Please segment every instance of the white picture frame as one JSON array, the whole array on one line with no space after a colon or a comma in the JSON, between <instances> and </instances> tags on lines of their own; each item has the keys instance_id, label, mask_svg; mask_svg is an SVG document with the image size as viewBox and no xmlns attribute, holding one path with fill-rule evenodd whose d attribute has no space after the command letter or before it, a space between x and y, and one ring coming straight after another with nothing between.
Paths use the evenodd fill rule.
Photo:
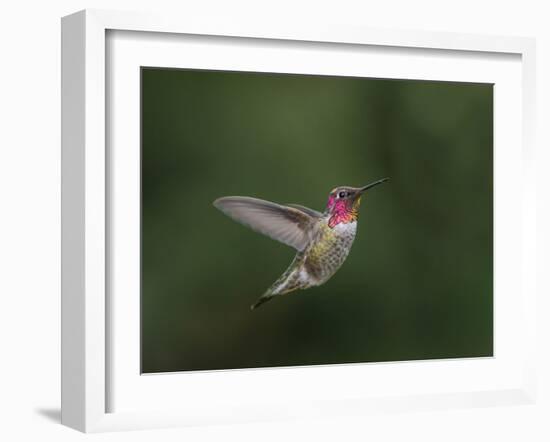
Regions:
<instances>
[{"instance_id":1,"label":"white picture frame","mask_svg":"<svg viewBox=\"0 0 550 442\"><path fill-rule=\"evenodd\" d=\"M217 23L186 17L164 17L145 14L92 10L87 10L62 18L62 369L62 424L87 432L192 425L222 422L244 422L301 417L367 413L373 411L394 411L511 404L533 403L536 391L534 357L535 309L535 194L533 125L535 86L535 40L525 38L351 28L337 25L292 27L281 24L235 22ZM421 49L472 53L481 58L488 54L513 54L520 60L521 78L517 93L520 118L510 122L517 130L519 145L511 148L521 164L514 182L521 180L522 186L517 190L522 208L515 223L510 226L518 235L518 255L509 265L516 265L519 296L512 301L520 314L515 325L521 330L522 346L513 381L486 388L481 385L470 391L467 385L459 392L431 391L424 394L412 393L400 387L372 396L359 394L354 397L327 392L309 400L297 398L266 404L254 404L254 398L232 398L230 412L223 413L228 404L222 400L218 411L215 406L175 407L113 411L109 403L109 394L113 388L111 375L114 357L108 336L113 319L108 298L109 235L117 231L107 229L107 222L114 199L110 196L106 124L109 87L107 32L128 32L137 31L176 35L210 36L281 41L296 45L304 42L388 48ZM218 379L229 378L246 390L270 376L280 375L282 371L264 370L247 377L245 371L217 373ZM320 367L327 376L359 376L355 366ZM449 361L445 370L470 370L460 361ZM191 383L211 382L212 378L197 377ZM378 370L397 370L390 364L381 364ZM406 369L413 370L424 363L416 361ZM299 371L295 370L291 375L299 378ZM192 393L187 400L193 405ZM141 374L133 370L132 376Z\"/></svg>"}]
</instances>

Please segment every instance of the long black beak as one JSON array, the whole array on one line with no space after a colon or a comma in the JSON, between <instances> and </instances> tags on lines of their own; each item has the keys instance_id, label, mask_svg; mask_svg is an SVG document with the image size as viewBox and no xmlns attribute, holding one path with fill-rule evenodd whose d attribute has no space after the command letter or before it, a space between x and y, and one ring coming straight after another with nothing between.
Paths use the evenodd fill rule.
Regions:
<instances>
[{"instance_id":1,"label":"long black beak","mask_svg":"<svg viewBox=\"0 0 550 442\"><path fill-rule=\"evenodd\" d=\"M361 194L365 192L367 190L373 187L385 182L389 180L389 178L387 177L382 179L381 179L367 185L359 189L359 194Z\"/></svg>"}]
</instances>

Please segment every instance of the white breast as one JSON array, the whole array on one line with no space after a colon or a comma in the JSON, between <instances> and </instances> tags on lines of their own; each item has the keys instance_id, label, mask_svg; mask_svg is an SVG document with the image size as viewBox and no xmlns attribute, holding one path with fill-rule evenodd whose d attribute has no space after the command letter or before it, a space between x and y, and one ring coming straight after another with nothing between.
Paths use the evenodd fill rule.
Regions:
<instances>
[{"instance_id":1,"label":"white breast","mask_svg":"<svg viewBox=\"0 0 550 442\"><path fill-rule=\"evenodd\" d=\"M357 227L357 223L358 222L354 221L350 223L340 223L335 226L333 230L336 234L345 236L352 235L354 236L356 232Z\"/></svg>"}]
</instances>

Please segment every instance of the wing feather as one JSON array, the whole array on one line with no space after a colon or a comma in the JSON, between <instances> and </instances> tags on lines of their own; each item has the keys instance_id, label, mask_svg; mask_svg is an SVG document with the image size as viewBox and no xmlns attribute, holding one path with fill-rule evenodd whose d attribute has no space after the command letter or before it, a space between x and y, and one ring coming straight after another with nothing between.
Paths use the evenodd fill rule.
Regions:
<instances>
[{"instance_id":1,"label":"wing feather","mask_svg":"<svg viewBox=\"0 0 550 442\"><path fill-rule=\"evenodd\" d=\"M306 207L302 205L291 203L287 203L287 206L295 208L309 215L314 218L319 218L323 216L323 214L313 209Z\"/></svg>"},{"instance_id":2,"label":"wing feather","mask_svg":"<svg viewBox=\"0 0 550 442\"><path fill-rule=\"evenodd\" d=\"M292 207L281 205L267 201L249 197L231 196L217 199L213 204L217 208L236 221L254 230L301 251L307 246L311 239L316 219L305 212Z\"/></svg>"}]
</instances>

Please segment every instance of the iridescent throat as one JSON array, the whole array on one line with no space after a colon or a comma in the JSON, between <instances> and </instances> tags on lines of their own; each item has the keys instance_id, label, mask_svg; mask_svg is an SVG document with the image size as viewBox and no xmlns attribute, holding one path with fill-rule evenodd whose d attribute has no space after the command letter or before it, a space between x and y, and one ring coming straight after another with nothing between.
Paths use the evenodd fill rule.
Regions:
<instances>
[{"instance_id":1,"label":"iridescent throat","mask_svg":"<svg viewBox=\"0 0 550 442\"><path fill-rule=\"evenodd\" d=\"M360 200L358 199L353 202L346 200L340 200L334 201L332 196L328 204L331 215L328 222L328 227L333 228L339 224L343 223L344 224L353 222L357 220L358 211Z\"/></svg>"}]
</instances>

